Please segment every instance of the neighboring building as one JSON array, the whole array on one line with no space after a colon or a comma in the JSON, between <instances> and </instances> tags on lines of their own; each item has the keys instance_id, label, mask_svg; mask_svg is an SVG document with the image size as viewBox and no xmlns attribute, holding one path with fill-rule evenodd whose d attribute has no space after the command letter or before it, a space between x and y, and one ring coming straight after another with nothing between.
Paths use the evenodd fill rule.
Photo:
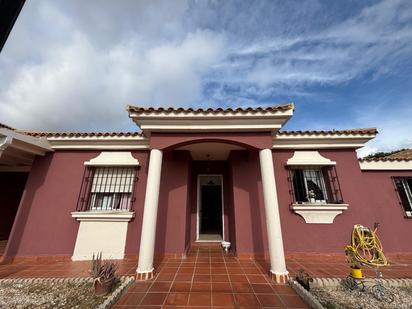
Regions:
<instances>
[{"instance_id":1,"label":"neighboring building","mask_svg":"<svg viewBox=\"0 0 412 309\"><path fill-rule=\"evenodd\" d=\"M0 128L0 215L1 237L8 240L4 255L7 259L44 256L86 260L100 250L106 258L139 257L137 273L140 279L152 277L153 258L165 256L183 256L193 242L230 241L233 252L241 258L264 257L269 259L274 280L283 281L288 276L284 255L307 253L342 254L354 224L373 226L374 222L380 222L379 234L387 253L412 253L412 242L404 240L412 231L412 159L357 160L356 150L377 135L376 129L317 131L281 131L282 127L293 114L293 103L266 108L230 109L163 109L128 107L129 117L141 128L142 133L56 133L19 131L8 127Z\"/></svg>"}]
</instances>

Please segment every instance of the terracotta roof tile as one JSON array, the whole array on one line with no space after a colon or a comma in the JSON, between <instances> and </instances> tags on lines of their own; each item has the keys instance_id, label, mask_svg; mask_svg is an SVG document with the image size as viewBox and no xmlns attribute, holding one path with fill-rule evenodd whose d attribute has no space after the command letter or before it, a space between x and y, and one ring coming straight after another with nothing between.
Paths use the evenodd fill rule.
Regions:
<instances>
[{"instance_id":1,"label":"terracotta roof tile","mask_svg":"<svg viewBox=\"0 0 412 309\"><path fill-rule=\"evenodd\" d=\"M366 135L377 134L378 132L376 128L357 128L357 129L335 130L308 130L282 131L278 132L278 135L350 135L355 134Z\"/></svg>"},{"instance_id":2,"label":"terracotta roof tile","mask_svg":"<svg viewBox=\"0 0 412 309\"><path fill-rule=\"evenodd\" d=\"M2 123L0 123L0 128L5 128L6 129L13 130L14 132L15 129L9 126Z\"/></svg>"},{"instance_id":3,"label":"terracotta roof tile","mask_svg":"<svg viewBox=\"0 0 412 309\"><path fill-rule=\"evenodd\" d=\"M200 114L237 113L245 113L252 112L250 113L283 111L286 110L294 109L294 103L289 103L285 104L274 105L269 107L258 107L254 108L250 107L246 108L209 108L205 109L201 108L196 109L190 108L177 108L171 107L167 108L159 107L158 108L148 107L148 108L129 105L126 109L130 112L145 113L156 113L154 114L163 113L169 113L173 114L182 113L186 114L191 113Z\"/></svg>"},{"instance_id":4,"label":"terracotta roof tile","mask_svg":"<svg viewBox=\"0 0 412 309\"><path fill-rule=\"evenodd\" d=\"M91 137L127 137L142 136L142 132L46 132L24 131L17 131L15 132L35 137Z\"/></svg>"},{"instance_id":5,"label":"terracotta roof tile","mask_svg":"<svg viewBox=\"0 0 412 309\"><path fill-rule=\"evenodd\" d=\"M387 161L412 161L412 149L405 149L400 151L384 157L366 158L359 159L361 160L359 161L366 162Z\"/></svg>"}]
</instances>

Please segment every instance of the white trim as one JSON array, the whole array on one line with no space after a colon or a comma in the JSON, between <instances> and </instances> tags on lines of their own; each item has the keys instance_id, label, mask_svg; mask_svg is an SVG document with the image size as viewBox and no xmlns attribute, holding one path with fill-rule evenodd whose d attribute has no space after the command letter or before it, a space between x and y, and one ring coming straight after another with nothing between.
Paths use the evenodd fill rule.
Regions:
<instances>
[{"instance_id":1,"label":"white trim","mask_svg":"<svg viewBox=\"0 0 412 309\"><path fill-rule=\"evenodd\" d=\"M229 132L235 131L239 132L264 131L276 131L282 127L289 119L293 114L293 108L285 110L278 110L271 112L253 113L248 113L235 112L229 113L225 112L219 113L207 113L165 112L161 113L129 111L129 116L141 129L148 136L152 132Z\"/></svg>"},{"instance_id":2,"label":"white trim","mask_svg":"<svg viewBox=\"0 0 412 309\"><path fill-rule=\"evenodd\" d=\"M281 149L326 149L349 148L355 148L355 149L363 147L369 140L375 138L376 134L361 135L356 134L346 135L333 135L333 134L318 136L320 135L307 135L303 134L295 135L278 135L273 135L273 144L272 148Z\"/></svg>"},{"instance_id":3,"label":"white trim","mask_svg":"<svg viewBox=\"0 0 412 309\"><path fill-rule=\"evenodd\" d=\"M388 161L359 161L360 169L363 170L412 170L412 160L392 161L386 160Z\"/></svg>"},{"instance_id":4,"label":"white trim","mask_svg":"<svg viewBox=\"0 0 412 309\"><path fill-rule=\"evenodd\" d=\"M96 157L84 162L84 165L89 166L125 166L123 167L138 166L140 162L132 156L131 152L125 152L127 151L120 152L116 152L102 152Z\"/></svg>"},{"instance_id":5,"label":"white trim","mask_svg":"<svg viewBox=\"0 0 412 309\"><path fill-rule=\"evenodd\" d=\"M288 159L286 165L289 166L293 167L295 166L299 168L306 166L314 167L315 166L327 166L336 165L336 162L324 157L320 155L318 151L295 151L292 157Z\"/></svg>"},{"instance_id":6,"label":"white trim","mask_svg":"<svg viewBox=\"0 0 412 309\"><path fill-rule=\"evenodd\" d=\"M221 174L198 174L197 179L197 212L196 233L196 242L220 242L225 241L225 234L224 205L224 196L223 179L223 175ZM204 176L203 177L211 176L220 177L221 181L221 200L222 208L222 240L211 241L205 240L199 240L200 228L199 222L200 216L199 214L201 202L200 197L200 177Z\"/></svg>"},{"instance_id":7,"label":"white trim","mask_svg":"<svg viewBox=\"0 0 412 309\"><path fill-rule=\"evenodd\" d=\"M9 147L23 151L31 154L44 156L46 152L52 151L49 142L44 138L37 138L30 136L14 132L14 131L4 128L0 128L0 151L3 151Z\"/></svg>"},{"instance_id":8,"label":"white trim","mask_svg":"<svg viewBox=\"0 0 412 309\"><path fill-rule=\"evenodd\" d=\"M321 204L317 203L313 204L308 203L300 204L291 204L291 210L300 215L304 219L306 223L313 224L332 224L336 216L343 213L343 211L347 210L349 205L347 204Z\"/></svg>"},{"instance_id":9,"label":"white trim","mask_svg":"<svg viewBox=\"0 0 412 309\"><path fill-rule=\"evenodd\" d=\"M71 213L72 217L76 219L78 221L88 221L109 222L128 222L130 221L135 217L135 213L131 211L88 211L86 212L73 212Z\"/></svg>"},{"instance_id":10,"label":"white trim","mask_svg":"<svg viewBox=\"0 0 412 309\"><path fill-rule=\"evenodd\" d=\"M88 149L107 150L149 150L149 139L143 136L133 136L109 137L48 137L47 139L51 145L51 148L56 150L63 149L80 149L84 150Z\"/></svg>"}]
</instances>

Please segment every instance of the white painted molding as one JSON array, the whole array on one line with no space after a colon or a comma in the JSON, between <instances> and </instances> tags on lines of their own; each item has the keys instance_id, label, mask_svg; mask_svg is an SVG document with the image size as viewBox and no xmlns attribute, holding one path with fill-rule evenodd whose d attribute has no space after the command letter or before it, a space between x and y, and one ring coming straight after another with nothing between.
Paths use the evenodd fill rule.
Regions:
<instances>
[{"instance_id":1,"label":"white painted molding","mask_svg":"<svg viewBox=\"0 0 412 309\"><path fill-rule=\"evenodd\" d=\"M0 128L0 150L3 151L10 148L35 155L39 155L44 156L46 152L52 151L51 147L48 141L44 138L37 138L15 132L11 130L4 128Z\"/></svg>"},{"instance_id":2,"label":"white painted molding","mask_svg":"<svg viewBox=\"0 0 412 309\"><path fill-rule=\"evenodd\" d=\"M256 113L200 113L152 113L136 112L130 111L129 116L141 129L148 136L152 132L234 132L277 131L286 123L293 114L293 108L286 110L280 110L272 112Z\"/></svg>"},{"instance_id":3,"label":"white painted molding","mask_svg":"<svg viewBox=\"0 0 412 309\"><path fill-rule=\"evenodd\" d=\"M343 211L347 210L349 205L347 204L312 204L307 203L303 204L291 204L291 210L303 217L306 223L313 224L332 224L336 216L343 213Z\"/></svg>"},{"instance_id":4,"label":"white painted molding","mask_svg":"<svg viewBox=\"0 0 412 309\"><path fill-rule=\"evenodd\" d=\"M74 250L72 258L73 261L87 260L91 260L93 255L101 252L104 259L123 259L127 235L128 223L132 214L108 214L99 216L96 214L94 215L89 213L87 218L87 211L83 217L80 214L72 213L72 216L77 218L75 219L81 222L78 231Z\"/></svg>"},{"instance_id":5,"label":"white painted molding","mask_svg":"<svg viewBox=\"0 0 412 309\"><path fill-rule=\"evenodd\" d=\"M131 152L125 152L127 151L119 152L111 151L113 152L102 152L96 157L88 161L84 162L84 165L91 166L137 166L139 165L139 161L132 156Z\"/></svg>"},{"instance_id":6,"label":"white painted molding","mask_svg":"<svg viewBox=\"0 0 412 309\"><path fill-rule=\"evenodd\" d=\"M293 156L287 160L287 161L286 165L292 167L297 166L295 167L310 166L327 166L336 165L336 162L324 157L320 155L318 151L295 151Z\"/></svg>"},{"instance_id":7,"label":"white painted molding","mask_svg":"<svg viewBox=\"0 0 412 309\"><path fill-rule=\"evenodd\" d=\"M359 161L360 169L363 170L412 170L412 160L392 161L387 160L385 160L380 161Z\"/></svg>"},{"instance_id":8,"label":"white painted molding","mask_svg":"<svg viewBox=\"0 0 412 309\"><path fill-rule=\"evenodd\" d=\"M58 150L69 149L77 149L86 150L90 149L103 150L149 150L149 139L143 136L123 136L117 137L109 136L99 137L51 137L47 138L47 139L51 145L52 149Z\"/></svg>"},{"instance_id":9,"label":"white painted molding","mask_svg":"<svg viewBox=\"0 0 412 309\"><path fill-rule=\"evenodd\" d=\"M333 149L346 148L357 149L363 147L368 141L372 139L376 136L375 134L363 135L358 135L354 134L348 135L331 135L333 134L325 135L308 135L301 134L297 135L274 135L273 140L273 144L272 148L279 149Z\"/></svg>"},{"instance_id":10,"label":"white painted molding","mask_svg":"<svg viewBox=\"0 0 412 309\"><path fill-rule=\"evenodd\" d=\"M84 212L71 212L72 217L79 221L85 221L106 222L129 222L135 215L135 213L131 211L88 211Z\"/></svg>"}]
</instances>

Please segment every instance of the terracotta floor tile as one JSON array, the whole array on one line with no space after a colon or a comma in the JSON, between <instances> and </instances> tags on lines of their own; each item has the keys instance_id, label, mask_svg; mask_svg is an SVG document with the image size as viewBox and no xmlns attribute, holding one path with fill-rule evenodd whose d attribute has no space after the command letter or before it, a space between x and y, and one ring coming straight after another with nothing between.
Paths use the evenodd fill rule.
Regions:
<instances>
[{"instance_id":1,"label":"terracotta floor tile","mask_svg":"<svg viewBox=\"0 0 412 309\"><path fill-rule=\"evenodd\" d=\"M137 281L130 287L128 291L133 292L144 292L148 291L148 290L152 284L152 282L141 282Z\"/></svg>"},{"instance_id":2,"label":"terracotta floor tile","mask_svg":"<svg viewBox=\"0 0 412 309\"><path fill-rule=\"evenodd\" d=\"M215 292L232 292L232 287L230 283L228 282L212 282L212 291Z\"/></svg>"},{"instance_id":3,"label":"terracotta floor tile","mask_svg":"<svg viewBox=\"0 0 412 309\"><path fill-rule=\"evenodd\" d=\"M211 277L211 281L214 282L229 282L229 276L225 274L213 274L212 272Z\"/></svg>"},{"instance_id":4,"label":"terracotta floor tile","mask_svg":"<svg viewBox=\"0 0 412 309\"><path fill-rule=\"evenodd\" d=\"M149 288L148 292L168 292L170 289L172 282L160 282L157 281L152 284L153 285Z\"/></svg>"},{"instance_id":5,"label":"terracotta floor tile","mask_svg":"<svg viewBox=\"0 0 412 309\"><path fill-rule=\"evenodd\" d=\"M278 308L284 307L280 299L277 295L271 294L258 294L256 295L261 305L261 306L266 307L280 307Z\"/></svg>"},{"instance_id":6,"label":"terracotta floor tile","mask_svg":"<svg viewBox=\"0 0 412 309\"><path fill-rule=\"evenodd\" d=\"M194 293L190 293L188 306L210 306L211 304L211 293L197 292L192 292Z\"/></svg>"},{"instance_id":7,"label":"terracotta floor tile","mask_svg":"<svg viewBox=\"0 0 412 309\"><path fill-rule=\"evenodd\" d=\"M163 268L160 272L160 273L164 273L175 274L177 272L178 268L176 267L167 267Z\"/></svg>"},{"instance_id":8,"label":"terracotta floor tile","mask_svg":"<svg viewBox=\"0 0 412 309\"><path fill-rule=\"evenodd\" d=\"M193 274L195 268L193 267L180 267L178 271L178 274L184 273L189 274L187 273L192 274Z\"/></svg>"},{"instance_id":9,"label":"terracotta floor tile","mask_svg":"<svg viewBox=\"0 0 412 309\"><path fill-rule=\"evenodd\" d=\"M155 277L156 282L157 281L170 281L174 279L177 275L173 274L165 273L161 273L159 274Z\"/></svg>"},{"instance_id":10,"label":"terracotta floor tile","mask_svg":"<svg viewBox=\"0 0 412 309\"><path fill-rule=\"evenodd\" d=\"M249 283L235 282L230 283L232 284L233 292L236 293L253 293L253 291L252 287Z\"/></svg>"},{"instance_id":11,"label":"terracotta floor tile","mask_svg":"<svg viewBox=\"0 0 412 309\"><path fill-rule=\"evenodd\" d=\"M195 275L202 274L209 274L211 273L211 269L209 267L207 268L196 268L195 271Z\"/></svg>"},{"instance_id":12,"label":"terracotta floor tile","mask_svg":"<svg viewBox=\"0 0 412 309\"><path fill-rule=\"evenodd\" d=\"M139 304L145 295L145 293L137 293L129 292L125 294L124 294L117 303L117 305L122 305L135 306L139 305Z\"/></svg>"},{"instance_id":13,"label":"terracotta floor tile","mask_svg":"<svg viewBox=\"0 0 412 309\"><path fill-rule=\"evenodd\" d=\"M144 297L141 302L141 305L151 305L149 306L155 305L159 305L159 306L163 305L164 302L166 297L169 294L165 293L147 293Z\"/></svg>"},{"instance_id":14,"label":"terracotta floor tile","mask_svg":"<svg viewBox=\"0 0 412 309\"><path fill-rule=\"evenodd\" d=\"M211 290L211 283L199 282L193 282L191 290L191 292L210 292Z\"/></svg>"},{"instance_id":15,"label":"terracotta floor tile","mask_svg":"<svg viewBox=\"0 0 412 309\"><path fill-rule=\"evenodd\" d=\"M232 293L212 293L212 305L213 307L218 306L233 306L235 305L234 298Z\"/></svg>"},{"instance_id":16,"label":"terracotta floor tile","mask_svg":"<svg viewBox=\"0 0 412 309\"><path fill-rule=\"evenodd\" d=\"M247 283L248 281L247 277L245 276L247 275L231 275L230 273L229 277L231 282L238 282Z\"/></svg>"},{"instance_id":17,"label":"terracotta floor tile","mask_svg":"<svg viewBox=\"0 0 412 309\"><path fill-rule=\"evenodd\" d=\"M270 284L264 284L258 283L260 284L251 284L253 289L256 294L272 293L274 292Z\"/></svg>"},{"instance_id":18,"label":"terracotta floor tile","mask_svg":"<svg viewBox=\"0 0 412 309\"><path fill-rule=\"evenodd\" d=\"M191 274L177 274L174 280L177 281L192 281L193 275Z\"/></svg>"},{"instance_id":19,"label":"terracotta floor tile","mask_svg":"<svg viewBox=\"0 0 412 309\"><path fill-rule=\"evenodd\" d=\"M262 275L247 275L247 277L250 283L266 283L268 282L266 278L266 276Z\"/></svg>"},{"instance_id":20,"label":"terracotta floor tile","mask_svg":"<svg viewBox=\"0 0 412 309\"><path fill-rule=\"evenodd\" d=\"M188 302L189 297L189 293L169 293L169 294L166 299L165 304L166 305L182 306L186 306Z\"/></svg>"},{"instance_id":21,"label":"terracotta floor tile","mask_svg":"<svg viewBox=\"0 0 412 309\"><path fill-rule=\"evenodd\" d=\"M259 268L255 267L245 267L247 268L243 268L244 273L247 274L261 274L261 272Z\"/></svg>"},{"instance_id":22,"label":"terracotta floor tile","mask_svg":"<svg viewBox=\"0 0 412 309\"><path fill-rule=\"evenodd\" d=\"M170 291L173 292L190 292L192 283L190 282L174 282L171 287Z\"/></svg>"},{"instance_id":23,"label":"terracotta floor tile","mask_svg":"<svg viewBox=\"0 0 412 309\"><path fill-rule=\"evenodd\" d=\"M196 282L210 282L211 280L211 275L201 274L195 274L193 278L193 281Z\"/></svg>"},{"instance_id":24,"label":"terracotta floor tile","mask_svg":"<svg viewBox=\"0 0 412 309\"><path fill-rule=\"evenodd\" d=\"M281 300L287 308L308 308L308 306L299 296L295 295L280 295Z\"/></svg>"},{"instance_id":25,"label":"terracotta floor tile","mask_svg":"<svg viewBox=\"0 0 412 309\"><path fill-rule=\"evenodd\" d=\"M234 294L236 304L239 306L244 307L260 307L260 303L259 302L254 294Z\"/></svg>"},{"instance_id":26,"label":"terracotta floor tile","mask_svg":"<svg viewBox=\"0 0 412 309\"><path fill-rule=\"evenodd\" d=\"M272 284L272 288L274 289L275 293L279 294L280 295L296 295L296 293L290 286L286 285L276 284Z\"/></svg>"}]
</instances>

